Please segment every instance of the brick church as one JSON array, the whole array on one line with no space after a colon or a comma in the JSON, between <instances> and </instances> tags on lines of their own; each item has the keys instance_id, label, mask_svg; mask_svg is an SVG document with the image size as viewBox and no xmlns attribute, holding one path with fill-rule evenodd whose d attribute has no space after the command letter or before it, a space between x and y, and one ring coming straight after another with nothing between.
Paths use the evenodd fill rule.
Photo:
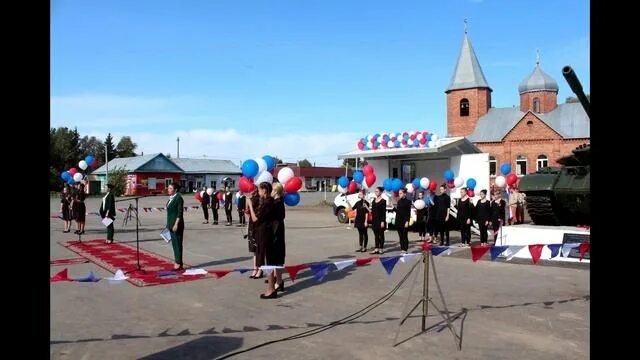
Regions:
<instances>
[{"instance_id":1,"label":"brick church","mask_svg":"<svg viewBox=\"0 0 640 360\"><path fill-rule=\"evenodd\" d=\"M450 84L446 90L447 106L447 132L450 137L465 136L481 150L489 154L491 176L499 175L500 164L509 162L515 174L519 176L534 172L541 167L550 166L559 166L556 160L565 155L570 155L574 148L590 141L590 120L580 103L571 103L557 104L558 84L553 78L543 71L537 61L534 70L519 84L520 108L492 108L491 99L492 90L485 77L470 41L465 30L462 46Z\"/></svg>"}]
</instances>

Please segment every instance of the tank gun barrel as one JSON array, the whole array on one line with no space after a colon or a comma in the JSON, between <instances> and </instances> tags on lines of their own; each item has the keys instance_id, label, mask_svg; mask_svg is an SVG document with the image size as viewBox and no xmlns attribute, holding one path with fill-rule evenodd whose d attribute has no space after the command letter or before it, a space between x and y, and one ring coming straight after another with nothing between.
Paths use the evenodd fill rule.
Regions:
<instances>
[{"instance_id":1,"label":"tank gun barrel","mask_svg":"<svg viewBox=\"0 0 640 360\"><path fill-rule=\"evenodd\" d=\"M590 101L586 96L584 92L581 84L577 76L571 66L563 66L562 73L570 87L572 91L576 94L587 115L590 119Z\"/></svg>"}]
</instances>

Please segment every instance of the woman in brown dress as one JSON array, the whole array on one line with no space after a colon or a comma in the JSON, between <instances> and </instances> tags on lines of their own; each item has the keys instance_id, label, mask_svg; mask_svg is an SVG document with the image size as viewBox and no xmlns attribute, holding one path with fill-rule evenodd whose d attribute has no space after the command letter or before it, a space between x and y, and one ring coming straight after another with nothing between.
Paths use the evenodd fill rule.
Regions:
<instances>
[{"instance_id":1,"label":"woman in brown dress","mask_svg":"<svg viewBox=\"0 0 640 360\"><path fill-rule=\"evenodd\" d=\"M281 183L275 183L273 186L273 190L272 194L274 201L274 236L273 251L267 253L267 264L279 266L284 266L286 253L285 242L285 226L284 222L285 216L285 208L283 198L284 189ZM284 291L284 282L282 278L282 269L274 269L276 283L274 289L277 291Z\"/></svg>"},{"instance_id":2,"label":"woman in brown dress","mask_svg":"<svg viewBox=\"0 0 640 360\"><path fill-rule=\"evenodd\" d=\"M253 203L249 202L249 207L251 218L254 223L253 231L256 241L257 246L256 253L256 266L259 267L265 265L276 265L267 263L272 255L274 238L273 223L275 219L274 206L273 198L271 197L272 187L270 183L263 182L258 185L258 191L260 202L257 209L253 208ZM268 277L267 288L266 292L260 295L260 299L269 299L278 297L274 285L274 276L273 272Z\"/></svg>"},{"instance_id":3,"label":"woman in brown dress","mask_svg":"<svg viewBox=\"0 0 640 360\"><path fill-rule=\"evenodd\" d=\"M83 183L78 184L78 189L75 195L73 205L73 213L75 218L77 230L73 233L80 235L85 233L85 227L86 209L85 200L86 196Z\"/></svg>"},{"instance_id":4,"label":"woman in brown dress","mask_svg":"<svg viewBox=\"0 0 640 360\"><path fill-rule=\"evenodd\" d=\"M247 229L247 233L245 237L248 241L248 246L249 252L253 253L253 271L249 278L258 279L263 277L263 272L258 268L257 263L256 257L257 249L257 245L254 233L254 222L251 217L249 212L249 220ZM250 194L249 202L252 204L254 209L257 209L259 205L259 197L257 188Z\"/></svg>"},{"instance_id":5,"label":"woman in brown dress","mask_svg":"<svg viewBox=\"0 0 640 360\"><path fill-rule=\"evenodd\" d=\"M64 228L63 233L67 233L70 232L71 221L72 219L71 208L72 198L68 186L65 185L62 190L61 197L61 201L60 210L62 214L62 218L64 222Z\"/></svg>"}]
</instances>

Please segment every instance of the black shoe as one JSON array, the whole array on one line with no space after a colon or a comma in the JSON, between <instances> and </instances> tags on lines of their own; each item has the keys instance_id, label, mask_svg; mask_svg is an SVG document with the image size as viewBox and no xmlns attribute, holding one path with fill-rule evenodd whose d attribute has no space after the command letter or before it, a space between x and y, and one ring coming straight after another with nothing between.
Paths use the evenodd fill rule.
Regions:
<instances>
[{"instance_id":1,"label":"black shoe","mask_svg":"<svg viewBox=\"0 0 640 360\"><path fill-rule=\"evenodd\" d=\"M270 295L262 294L260 296L261 299L273 299L277 298L277 291L273 291Z\"/></svg>"},{"instance_id":2,"label":"black shoe","mask_svg":"<svg viewBox=\"0 0 640 360\"><path fill-rule=\"evenodd\" d=\"M276 292L283 291L285 290L284 281L280 282L282 283L277 284L277 287L276 285L275 290Z\"/></svg>"},{"instance_id":3,"label":"black shoe","mask_svg":"<svg viewBox=\"0 0 640 360\"><path fill-rule=\"evenodd\" d=\"M212 225L218 225L218 224L217 220L216 222L213 222Z\"/></svg>"}]
</instances>

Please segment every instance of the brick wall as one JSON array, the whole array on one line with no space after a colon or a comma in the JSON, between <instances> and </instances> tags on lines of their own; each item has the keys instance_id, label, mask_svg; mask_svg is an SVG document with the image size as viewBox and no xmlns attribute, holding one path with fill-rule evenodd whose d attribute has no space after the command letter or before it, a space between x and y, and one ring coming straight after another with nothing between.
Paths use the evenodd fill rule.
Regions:
<instances>
[{"instance_id":1,"label":"brick wall","mask_svg":"<svg viewBox=\"0 0 640 360\"><path fill-rule=\"evenodd\" d=\"M449 137L462 136L467 136L474 132L479 117L487 113L491 105L491 90L486 88L469 89L453 90L447 94L447 133ZM460 101L465 98L469 101L469 116L460 117Z\"/></svg>"},{"instance_id":2,"label":"brick wall","mask_svg":"<svg viewBox=\"0 0 640 360\"><path fill-rule=\"evenodd\" d=\"M545 113L549 112L553 110L557 107L557 94L552 91L536 91L532 92L528 92L520 95L520 110L524 112L533 111L533 100L537 97L540 101L540 112Z\"/></svg>"}]
</instances>

